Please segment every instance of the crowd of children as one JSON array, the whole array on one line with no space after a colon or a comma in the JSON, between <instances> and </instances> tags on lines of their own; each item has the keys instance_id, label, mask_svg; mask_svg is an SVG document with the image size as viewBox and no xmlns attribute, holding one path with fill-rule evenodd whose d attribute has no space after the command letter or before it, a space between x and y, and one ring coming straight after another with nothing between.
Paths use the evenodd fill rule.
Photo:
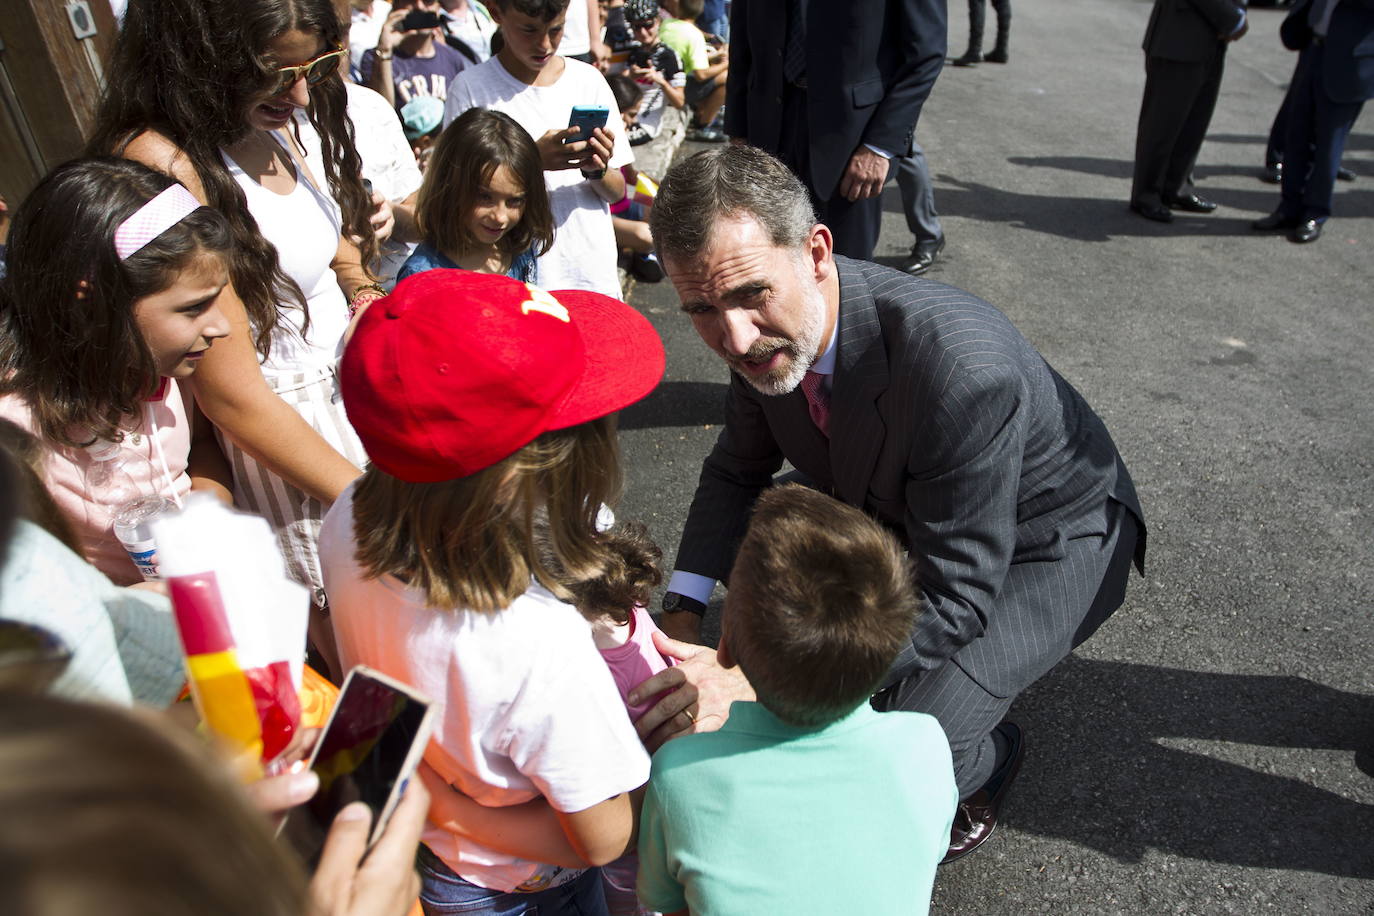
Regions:
<instances>
[{"instance_id":1,"label":"crowd of children","mask_svg":"<svg viewBox=\"0 0 1374 916\"><path fill-rule=\"evenodd\" d=\"M48 915L94 907L118 912L387 914L436 913L924 912L957 802L947 742L929 716L873 712L866 702L912 629L916 594L900 546L873 520L802 487L782 487L762 499L732 576L719 659L747 675L758 701L736 703L724 728L671 741L650 757L634 724L660 697L631 698L634 688L679 660L646 609L661 554L643 526L613 519L621 484L615 414L653 391L665 370L664 348L649 321L621 300L616 257L627 251L636 277L661 279L646 221L657 177L637 169L632 150L671 130L675 111L711 140L725 66L694 23L701 3L611 2L580 60L559 53L570 0L129 0L88 156L53 169L15 210L0 277L0 600L0 871L0 910ZM262 817L301 802L316 786L298 767L241 792L174 719L146 712L170 704L182 680L166 592L129 538L145 511L174 512L193 490L270 520L288 573L311 590L310 662L333 679L362 663L434 697L438 719L414 787L367 859L365 812L344 808L313 878L272 840ZM59 698L11 695L9 638L50 642ZM568 124L574 106L600 106L607 122L586 132ZM72 700L143 706L136 716Z\"/></svg>"}]
</instances>

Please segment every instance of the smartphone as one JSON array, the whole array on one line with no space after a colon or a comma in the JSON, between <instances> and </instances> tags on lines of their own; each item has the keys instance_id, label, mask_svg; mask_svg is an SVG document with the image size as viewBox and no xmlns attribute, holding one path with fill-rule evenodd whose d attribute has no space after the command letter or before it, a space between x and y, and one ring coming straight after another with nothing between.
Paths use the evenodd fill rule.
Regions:
<instances>
[{"instance_id":1,"label":"smartphone","mask_svg":"<svg viewBox=\"0 0 1374 916\"><path fill-rule=\"evenodd\" d=\"M569 127L579 126L580 131L577 135L564 141L565 143L586 140L590 137L594 129L606 126L610 110L606 106L588 105L576 105L572 109L568 124Z\"/></svg>"},{"instance_id":2,"label":"smartphone","mask_svg":"<svg viewBox=\"0 0 1374 916\"><path fill-rule=\"evenodd\" d=\"M439 27L443 23L443 19L438 13L416 9L412 9L396 26L394 30L402 32L427 29Z\"/></svg>"},{"instance_id":3,"label":"smartphone","mask_svg":"<svg viewBox=\"0 0 1374 916\"><path fill-rule=\"evenodd\" d=\"M407 685L362 665L349 671L338 699L311 757L310 766L319 777L320 787L313 799L289 811L279 831L295 849L312 871L317 864L327 835L337 813L348 804L361 800L373 811L368 849L378 840L420 762L431 732L432 702Z\"/></svg>"}]
</instances>

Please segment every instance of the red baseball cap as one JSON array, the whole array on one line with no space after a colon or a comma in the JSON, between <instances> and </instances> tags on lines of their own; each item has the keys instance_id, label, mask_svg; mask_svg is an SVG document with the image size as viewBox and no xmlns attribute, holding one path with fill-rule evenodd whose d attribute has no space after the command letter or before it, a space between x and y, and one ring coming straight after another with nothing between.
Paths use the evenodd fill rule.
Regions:
<instances>
[{"instance_id":1,"label":"red baseball cap","mask_svg":"<svg viewBox=\"0 0 1374 916\"><path fill-rule=\"evenodd\" d=\"M392 294L373 303L359 322L341 360L340 383L346 413L375 466L408 483L437 482L468 476L499 462L548 431L571 427L613 413L643 398L655 388L665 371L662 341L646 318L625 303L597 293L568 290L551 293L505 276L437 268L402 280Z\"/></svg>"}]
</instances>

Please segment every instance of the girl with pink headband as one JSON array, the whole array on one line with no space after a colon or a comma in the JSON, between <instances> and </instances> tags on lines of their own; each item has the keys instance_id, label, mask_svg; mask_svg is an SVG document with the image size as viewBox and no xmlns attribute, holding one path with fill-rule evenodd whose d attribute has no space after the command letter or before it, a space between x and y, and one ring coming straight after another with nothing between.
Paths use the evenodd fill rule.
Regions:
<instances>
[{"instance_id":1,"label":"girl with pink headband","mask_svg":"<svg viewBox=\"0 0 1374 916\"><path fill-rule=\"evenodd\" d=\"M47 448L42 475L54 499L78 535L85 558L119 585L135 584L143 579L112 530L110 493L98 491L90 470L97 457L116 447L139 496L161 496L179 503L190 489L208 489L229 501L230 473L209 426L177 383L191 377L214 344L230 332L221 308L231 241L225 220L168 177L126 160L107 158L68 162L45 177L18 210L9 237L7 274L0 282L0 414L36 435Z\"/></svg>"},{"instance_id":2,"label":"girl with pink headband","mask_svg":"<svg viewBox=\"0 0 1374 916\"><path fill-rule=\"evenodd\" d=\"M194 385L196 400L216 427L233 470L237 505L270 520L290 574L314 592L311 638L328 664L333 662L316 546L321 517L342 489L358 475L366 457L344 415L337 391L335 364L351 315L384 293L363 267L375 254L371 199L364 190L339 68L348 56L333 0L133 0L116 43L90 149L93 153L122 155L168 173L227 218L236 244L224 306L235 333L208 357ZM320 142L303 142L303 135L313 131Z\"/></svg>"}]
</instances>

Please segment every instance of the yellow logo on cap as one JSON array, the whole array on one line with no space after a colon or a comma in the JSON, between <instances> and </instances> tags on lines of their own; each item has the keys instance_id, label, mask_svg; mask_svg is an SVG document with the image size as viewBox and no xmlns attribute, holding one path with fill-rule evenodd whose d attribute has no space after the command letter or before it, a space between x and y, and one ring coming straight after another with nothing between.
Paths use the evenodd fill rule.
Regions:
<instances>
[{"instance_id":1,"label":"yellow logo on cap","mask_svg":"<svg viewBox=\"0 0 1374 916\"><path fill-rule=\"evenodd\" d=\"M543 313L555 318L565 323L570 323L569 311L548 292L540 288L526 284L531 298L522 304L522 313L527 315L532 311Z\"/></svg>"}]
</instances>

